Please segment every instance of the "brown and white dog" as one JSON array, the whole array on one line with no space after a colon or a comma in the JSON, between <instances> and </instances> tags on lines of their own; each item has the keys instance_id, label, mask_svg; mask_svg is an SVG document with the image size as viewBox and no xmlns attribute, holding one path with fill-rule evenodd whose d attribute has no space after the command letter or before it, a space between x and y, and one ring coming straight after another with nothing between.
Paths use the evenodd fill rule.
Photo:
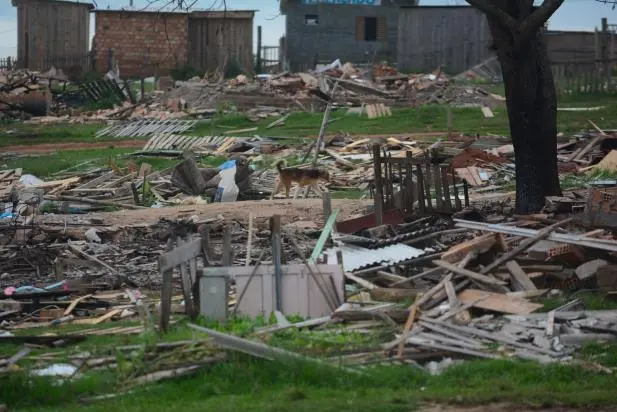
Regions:
<instances>
[{"instance_id":1,"label":"brown and white dog","mask_svg":"<svg viewBox=\"0 0 617 412\"><path fill-rule=\"evenodd\" d=\"M278 172L279 177L274 191L272 194L271 198L281 190L284 186L286 194L286 197L289 197L289 192L293 183L297 183L299 187L311 187L318 193L322 193L322 191L318 186L318 182L321 181L329 182L330 176L328 171L314 168L283 167L285 160L277 160L274 165Z\"/></svg>"}]
</instances>

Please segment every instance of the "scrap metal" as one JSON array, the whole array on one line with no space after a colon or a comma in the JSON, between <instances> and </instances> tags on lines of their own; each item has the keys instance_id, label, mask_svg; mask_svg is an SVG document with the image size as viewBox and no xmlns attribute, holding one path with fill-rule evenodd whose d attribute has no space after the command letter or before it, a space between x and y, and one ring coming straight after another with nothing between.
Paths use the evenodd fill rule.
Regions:
<instances>
[{"instance_id":1,"label":"scrap metal","mask_svg":"<svg viewBox=\"0 0 617 412\"><path fill-rule=\"evenodd\" d=\"M336 264L336 255L338 251L342 252L344 265L346 272L352 272L363 268L381 265L385 265L389 266L416 258L426 254L426 251L402 244L396 244L377 249L369 249L357 246L347 245L339 246L325 250L324 253L327 257L327 264Z\"/></svg>"},{"instance_id":2,"label":"scrap metal","mask_svg":"<svg viewBox=\"0 0 617 412\"><path fill-rule=\"evenodd\" d=\"M546 239L558 242L571 244L614 252L617 252L617 241L587 237L582 234L577 234L569 233L565 234L552 232ZM487 231L517 236L521 236L531 238L537 235L538 231L532 229L528 229L496 224L491 224L462 220L458 219L454 219L457 227L483 231Z\"/></svg>"}]
</instances>

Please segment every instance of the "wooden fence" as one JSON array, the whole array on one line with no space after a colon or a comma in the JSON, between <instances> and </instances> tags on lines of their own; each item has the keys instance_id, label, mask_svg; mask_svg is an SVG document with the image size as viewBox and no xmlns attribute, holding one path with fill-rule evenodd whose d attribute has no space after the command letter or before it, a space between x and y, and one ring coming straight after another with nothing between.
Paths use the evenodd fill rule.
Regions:
<instances>
[{"instance_id":1,"label":"wooden fence","mask_svg":"<svg viewBox=\"0 0 617 412\"><path fill-rule=\"evenodd\" d=\"M399 209L406 215L418 212L422 214L441 213L451 213L459 210L469 205L468 187L465 181L461 183L449 165L433 164L428 156L417 158L412 157L412 152L407 152L405 157L391 157L387 152L382 153L380 147L377 143L373 148L373 153L375 180L375 211L377 222L381 222L383 213L392 209ZM417 201L417 212L413 207Z\"/></svg>"},{"instance_id":2,"label":"wooden fence","mask_svg":"<svg viewBox=\"0 0 617 412\"><path fill-rule=\"evenodd\" d=\"M0 58L0 70L10 70L14 67L16 60L16 59L9 56L9 57L4 58Z\"/></svg>"},{"instance_id":3,"label":"wooden fence","mask_svg":"<svg viewBox=\"0 0 617 412\"><path fill-rule=\"evenodd\" d=\"M31 58L29 62L19 60L13 57L0 58L0 70L9 70L17 68L26 68L33 70L45 71L53 67L57 69L61 69L69 76L88 72L94 70L94 63L93 54L91 52L84 54L77 54L35 58Z\"/></svg>"},{"instance_id":4,"label":"wooden fence","mask_svg":"<svg viewBox=\"0 0 617 412\"><path fill-rule=\"evenodd\" d=\"M615 77L617 66L617 60L599 61L593 60L587 61L553 62L551 65L554 77L556 89L559 94L598 94L607 93L611 94L617 92L617 78Z\"/></svg>"}]
</instances>

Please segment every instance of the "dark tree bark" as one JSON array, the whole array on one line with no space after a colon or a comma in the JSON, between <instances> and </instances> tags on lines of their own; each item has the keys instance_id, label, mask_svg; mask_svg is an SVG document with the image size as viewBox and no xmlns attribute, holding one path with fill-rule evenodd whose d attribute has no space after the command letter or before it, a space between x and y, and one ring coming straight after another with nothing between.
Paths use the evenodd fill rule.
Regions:
<instances>
[{"instance_id":1,"label":"dark tree bark","mask_svg":"<svg viewBox=\"0 0 617 412\"><path fill-rule=\"evenodd\" d=\"M480 9L486 13L498 59L501 65L505 85L506 101L510 130L515 152L516 176L516 212L522 214L537 212L545 206L545 196L561 195L558 176L556 143L557 130L557 102L555 88L544 36L542 35L543 25L564 0L547 0L537 9L532 9L532 0L467 0L470 4Z\"/></svg>"}]
</instances>

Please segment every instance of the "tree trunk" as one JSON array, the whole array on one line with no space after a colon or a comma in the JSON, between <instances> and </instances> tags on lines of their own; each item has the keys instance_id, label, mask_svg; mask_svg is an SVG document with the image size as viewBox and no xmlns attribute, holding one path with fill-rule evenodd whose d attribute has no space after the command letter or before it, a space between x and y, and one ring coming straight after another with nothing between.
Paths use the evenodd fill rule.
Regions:
<instances>
[{"instance_id":1,"label":"tree trunk","mask_svg":"<svg viewBox=\"0 0 617 412\"><path fill-rule=\"evenodd\" d=\"M557 103L555 87L544 37L541 29L519 47L515 46L512 34L495 19L488 16L489 24L501 66L504 80L508 115L516 162L516 212L520 214L535 213L545 206L545 196L561 195L558 175L556 146L557 140Z\"/></svg>"}]
</instances>

